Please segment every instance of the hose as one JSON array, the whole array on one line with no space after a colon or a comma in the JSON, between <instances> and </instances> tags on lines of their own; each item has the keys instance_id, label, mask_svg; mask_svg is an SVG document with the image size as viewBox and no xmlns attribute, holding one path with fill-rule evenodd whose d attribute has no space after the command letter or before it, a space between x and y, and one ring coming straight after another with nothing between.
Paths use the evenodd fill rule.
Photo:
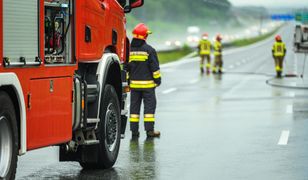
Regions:
<instances>
[{"instance_id":1,"label":"hose","mask_svg":"<svg viewBox=\"0 0 308 180\"><path fill-rule=\"evenodd\" d=\"M261 75L266 76L273 77L273 78L266 80L266 84L274 87L284 88L291 89L305 90L308 89L308 85L307 87L299 86L284 85L280 84L276 84L272 82L272 81L276 79L276 78L272 76L276 76L275 75L263 73L246 72L226 72L224 73L231 74L237 74L254 75Z\"/></svg>"}]
</instances>

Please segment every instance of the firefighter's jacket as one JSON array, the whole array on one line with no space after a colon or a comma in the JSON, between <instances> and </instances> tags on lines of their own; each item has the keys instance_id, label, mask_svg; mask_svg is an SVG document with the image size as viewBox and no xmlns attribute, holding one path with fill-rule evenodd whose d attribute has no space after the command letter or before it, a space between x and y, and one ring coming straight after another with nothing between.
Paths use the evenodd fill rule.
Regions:
<instances>
[{"instance_id":1,"label":"firefighter's jacket","mask_svg":"<svg viewBox=\"0 0 308 180\"><path fill-rule=\"evenodd\" d=\"M222 46L221 42L217 41L215 41L214 46L214 55L217 56L222 55Z\"/></svg>"},{"instance_id":2,"label":"firefighter's jacket","mask_svg":"<svg viewBox=\"0 0 308 180\"><path fill-rule=\"evenodd\" d=\"M128 74L128 78L131 90L132 89L149 89L154 88L160 85L161 83L161 76L159 64L157 55L156 50L149 45L143 40L135 39L133 39L131 45L129 61L127 68Z\"/></svg>"},{"instance_id":3,"label":"firefighter's jacket","mask_svg":"<svg viewBox=\"0 0 308 180\"><path fill-rule=\"evenodd\" d=\"M202 55L210 55L211 51L211 42L208 40L200 40L198 48L199 48L199 54Z\"/></svg>"},{"instance_id":4,"label":"firefighter's jacket","mask_svg":"<svg viewBox=\"0 0 308 180\"><path fill-rule=\"evenodd\" d=\"M272 48L272 52L274 57L284 57L286 53L286 48L285 43L281 42L283 41L278 41L276 42L275 42Z\"/></svg>"}]
</instances>

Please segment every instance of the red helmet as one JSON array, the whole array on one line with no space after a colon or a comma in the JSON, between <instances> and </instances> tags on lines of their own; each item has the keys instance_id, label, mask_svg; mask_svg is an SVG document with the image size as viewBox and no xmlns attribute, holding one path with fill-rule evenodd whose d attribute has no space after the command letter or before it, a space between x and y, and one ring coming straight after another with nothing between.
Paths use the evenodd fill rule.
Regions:
<instances>
[{"instance_id":1,"label":"red helmet","mask_svg":"<svg viewBox=\"0 0 308 180\"><path fill-rule=\"evenodd\" d=\"M133 33L133 37L137 39L146 40L148 35L153 33L149 30L149 28L143 23L141 23L137 25L134 29L132 33Z\"/></svg>"},{"instance_id":2,"label":"red helmet","mask_svg":"<svg viewBox=\"0 0 308 180\"><path fill-rule=\"evenodd\" d=\"M221 41L222 39L221 35L219 33L216 37L217 42L218 41Z\"/></svg>"},{"instance_id":3,"label":"red helmet","mask_svg":"<svg viewBox=\"0 0 308 180\"><path fill-rule=\"evenodd\" d=\"M281 36L280 35L276 35L275 38L276 41L281 41Z\"/></svg>"}]
</instances>

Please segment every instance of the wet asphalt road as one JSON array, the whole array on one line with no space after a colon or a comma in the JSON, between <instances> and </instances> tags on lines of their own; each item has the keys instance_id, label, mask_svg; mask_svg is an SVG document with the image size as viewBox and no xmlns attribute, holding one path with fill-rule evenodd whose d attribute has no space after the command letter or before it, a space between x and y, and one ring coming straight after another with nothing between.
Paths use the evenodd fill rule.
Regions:
<instances>
[{"instance_id":1,"label":"wet asphalt road","mask_svg":"<svg viewBox=\"0 0 308 180\"><path fill-rule=\"evenodd\" d=\"M221 180L240 179L301 180L308 179L308 95L307 90L288 89L269 86L265 81L274 77L274 67L271 52L272 39L251 46L239 49L226 51L224 55L226 73L221 76L216 75L200 76L198 58L190 59L162 66L163 78L163 85L157 89L158 104L156 129L160 130L162 134L161 139L147 140L143 132L138 140L131 140L129 130L126 134L126 138L122 142L118 160L113 169L101 171L83 171L77 163L58 163L57 148L47 148L31 152L19 158L17 174L17 179L117 179L208 179ZM293 29L291 25L281 29L282 38L287 41L288 51L285 73L302 74L303 55L295 55L292 51L292 43ZM272 80L277 83L298 84L304 85L308 80L308 73L305 73L304 79L291 78L280 80Z\"/></svg>"}]
</instances>

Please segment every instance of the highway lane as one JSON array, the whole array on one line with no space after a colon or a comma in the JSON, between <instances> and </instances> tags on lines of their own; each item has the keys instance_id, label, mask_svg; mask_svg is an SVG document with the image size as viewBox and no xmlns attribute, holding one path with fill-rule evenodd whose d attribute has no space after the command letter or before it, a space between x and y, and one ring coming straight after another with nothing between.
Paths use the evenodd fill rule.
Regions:
<instances>
[{"instance_id":1,"label":"highway lane","mask_svg":"<svg viewBox=\"0 0 308 180\"><path fill-rule=\"evenodd\" d=\"M308 147L308 93L304 90L288 89L272 87L266 84L266 81L274 76L274 67L271 52L272 38L248 47L228 50L224 55L225 63L225 72L222 76L216 75L200 76L198 58L188 59L171 64L162 66L163 84L157 90L158 103L156 128L162 132L162 137L154 140L147 140L143 131L138 141L130 138L130 131L126 132L126 137L122 142L118 160L113 169L102 171L83 171L77 163L57 163L57 148L49 148L31 152L19 159L17 179L162 179L270 179L274 180L289 179L299 180L308 178L307 165L308 155L307 151ZM282 38L287 42L289 52L286 59L286 72L301 74L303 62L302 55L295 55L292 51L292 39L293 33L292 24L281 29ZM295 79L294 83L307 81L305 72L304 79ZM277 82L290 81L286 78Z\"/></svg>"}]
</instances>

